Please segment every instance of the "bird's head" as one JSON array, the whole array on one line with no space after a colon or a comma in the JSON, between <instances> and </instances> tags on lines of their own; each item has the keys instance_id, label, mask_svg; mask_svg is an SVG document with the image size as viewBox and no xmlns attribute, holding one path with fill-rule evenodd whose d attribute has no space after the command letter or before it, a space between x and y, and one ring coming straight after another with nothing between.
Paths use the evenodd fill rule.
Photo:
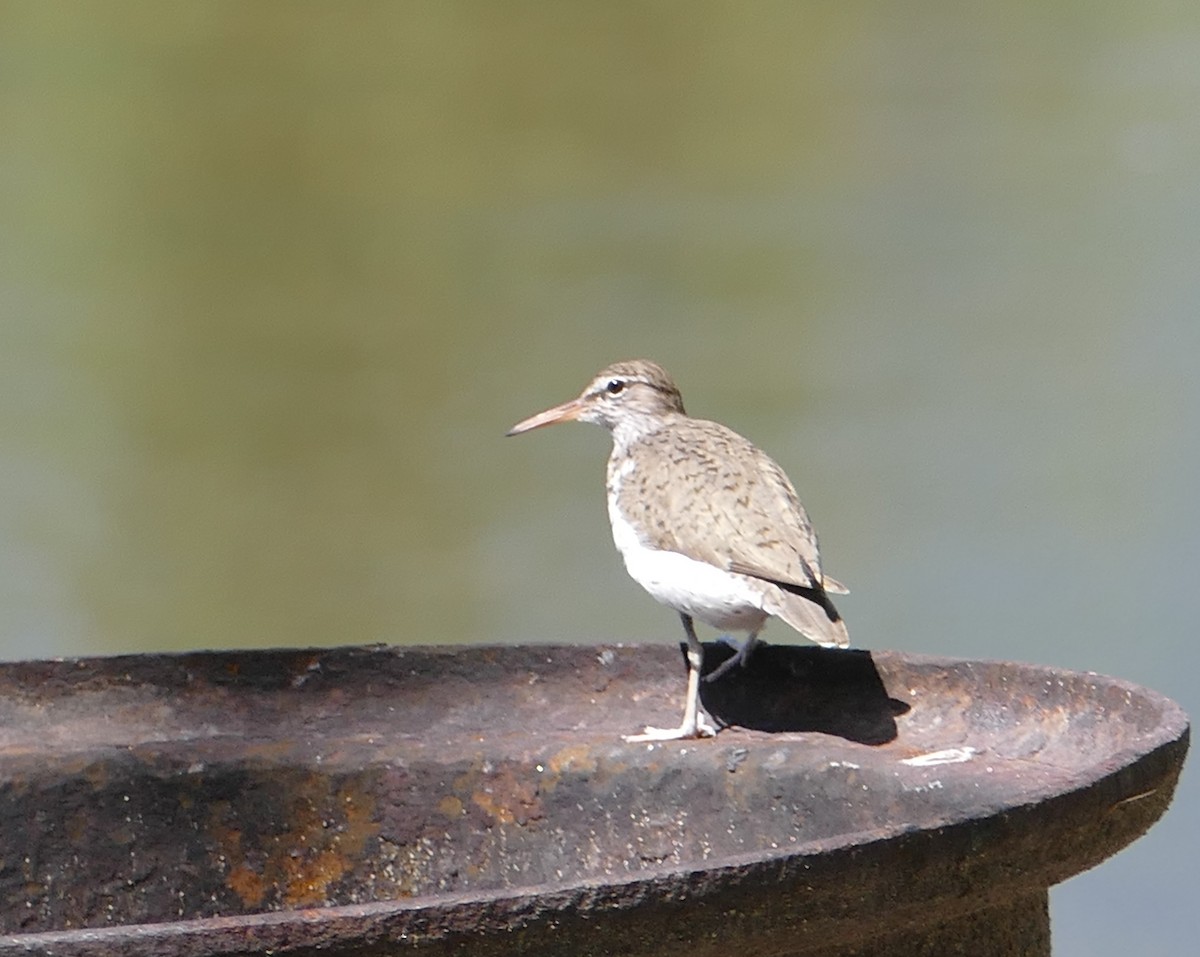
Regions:
<instances>
[{"instance_id":1,"label":"bird's head","mask_svg":"<svg viewBox=\"0 0 1200 957\"><path fill-rule=\"evenodd\" d=\"M599 372L578 397L525 419L513 426L506 435L515 435L560 422L577 421L597 423L614 432L625 429L637 432L650 431L665 418L675 414L685 414L681 395L670 376L661 366L649 360L637 359L614 363Z\"/></svg>"}]
</instances>

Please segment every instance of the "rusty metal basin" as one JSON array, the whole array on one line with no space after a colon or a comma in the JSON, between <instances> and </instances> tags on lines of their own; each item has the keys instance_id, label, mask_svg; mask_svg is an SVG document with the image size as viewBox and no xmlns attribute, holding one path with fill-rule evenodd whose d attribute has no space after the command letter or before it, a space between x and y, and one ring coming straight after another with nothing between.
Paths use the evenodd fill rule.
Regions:
<instances>
[{"instance_id":1,"label":"rusty metal basin","mask_svg":"<svg viewBox=\"0 0 1200 957\"><path fill-rule=\"evenodd\" d=\"M1173 702L1120 680L1022 665L765 645L745 668L704 687L709 712L732 725L715 739L652 745L623 743L620 734L677 720L685 666L675 647L609 645L252 651L15 663L0 666L0 954L114 955L287 954L729 954L916 954L947 945L975 954L1048 954L1047 887L1104 859L1145 831L1167 808L1187 749L1187 718ZM730 649L709 645L706 666L714 668Z\"/></svg>"}]
</instances>

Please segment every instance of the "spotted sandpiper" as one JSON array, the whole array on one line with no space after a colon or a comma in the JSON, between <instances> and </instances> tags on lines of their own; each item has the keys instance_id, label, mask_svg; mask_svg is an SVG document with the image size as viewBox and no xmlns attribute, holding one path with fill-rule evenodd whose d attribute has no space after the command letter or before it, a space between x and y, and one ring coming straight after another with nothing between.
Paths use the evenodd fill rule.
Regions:
<instances>
[{"instance_id":1,"label":"spotted sandpiper","mask_svg":"<svg viewBox=\"0 0 1200 957\"><path fill-rule=\"evenodd\" d=\"M746 439L721 424L688 416L674 381L662 367L647 359L618 362L600 371L578 397L519 422L506 434L513 435L556 423L575 420L601 424L612 433L613 445L607 468L607 500L613 538L630 575L657 600L679 611L687 641L688 680L686 706L680 727L668 729L648 727L640 734L626 736L627 741L662 741L715 735L716 729L704 715L698 699L704 650L693 629L695 617L717 629L749 632L737 653L706 677L708 681L747 661L767 618L777 616L805 637L823 646L844 647L849 643L847 630L828 594L845 594L847 589L822 572L816 535L790 481L777 463Z\"/></svg>"}]
</instances>

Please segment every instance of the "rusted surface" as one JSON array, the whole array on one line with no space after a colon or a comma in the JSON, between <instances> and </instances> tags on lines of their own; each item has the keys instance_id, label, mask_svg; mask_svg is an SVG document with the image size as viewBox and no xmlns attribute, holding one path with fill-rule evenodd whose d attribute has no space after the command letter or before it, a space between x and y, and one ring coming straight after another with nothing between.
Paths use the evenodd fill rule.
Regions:
<instances>
[{"instance_id":1,"label":"rusted surface","mask_svg":"<svg viewBox=\"0 0 1200 957\"><path fill-rule=\"evenodd\" d=\"M1187 720L1173 702L1118 680L1012 665L767 645L741 670L704 687L713 715L735 725L712 740L652 745L622 743L620 734L677 718L684 663L674 647L531 647L252 651L0 665L0 954L382 953L415 947L425 953L725 954L734 941L745 954L832 953L885 940L925 940L934 924L984 927L995 913L1006 927L1041 928L1046 887L1100 861L1142 833L1167 807L1187 748ZM711 669L730 651L714 644L705 651Z\"/></svg>"}]
</instances>

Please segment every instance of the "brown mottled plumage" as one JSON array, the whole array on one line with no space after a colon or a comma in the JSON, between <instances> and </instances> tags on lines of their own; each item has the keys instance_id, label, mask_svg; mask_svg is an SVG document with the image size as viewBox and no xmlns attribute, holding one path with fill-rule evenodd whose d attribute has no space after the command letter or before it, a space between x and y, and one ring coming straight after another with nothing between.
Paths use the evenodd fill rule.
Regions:
<instances>
[{"instance_id":1,"label":"brown mottled plumage","mask_svg":"<svg viewBox=\"0 0 1200 957\"><path fill-rule=\"evenodd\" d=\"M597 375L579 397L516 424L509 435L568 420L593 421L611 430L614 442L607 470L608 503L614 539L630 574L657 599L679 610L689 642L689 689L683 724L675 730L649 729L629 740L662 740L716 733L699 712L698 693L702 648L694 633L693 616L716 627L750 632L739 654L708 676L708 681L747 659L768 616L779 617L804 636L823 645L843 647L850 643L844 623L828 596L846 589L822 572L816 535L795 491L780 466L746 439L719 423L688 417L674 381L662 367L648 360L633 360L611 364Z\"/></svg>"}]
</instances>

